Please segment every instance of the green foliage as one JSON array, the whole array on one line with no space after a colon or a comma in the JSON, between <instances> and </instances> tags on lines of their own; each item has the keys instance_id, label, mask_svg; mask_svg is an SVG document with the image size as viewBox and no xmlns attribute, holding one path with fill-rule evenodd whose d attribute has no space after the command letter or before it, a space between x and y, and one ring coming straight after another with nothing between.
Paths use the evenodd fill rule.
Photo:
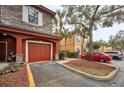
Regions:
<instances>
[{"instance_id":1,"label":"green foliage","mask_svg":"<svg viewBox=\"0 0 124 93\"><path fill-rule=\"evenodd\" d=\"M82 52L85 53L86 53L86 49L83 49Z\"/></svg>"},{"instance_id":2,"label":"green foliage","mask_svg":"<svg viewBox=\"0 0 124 93\"><path fill-rule=\"evenodd\" d=\"M76 52L67 52L66 57L73 58L77 58L78 57L78 53Z\"/></svg>"},{"instance_id":3,"label":"green foliage","mask_svg":"<svg viewBox=\"0 0 124 93\"><path fill-rule=\"evenodd\" d=\"M89 52L93 53L93 30L96 30L99 26L104 28L105 27L113 27L111 26L115 23L121 24L120 23L124 22L124 5L101 5L103 6L97 5L64 5L62 10L57 11L57 16L56 18L58 21L55 20L55 23L59 24L55 26L59 26L59 30L58 30L59 32L62 31L62 30L66 23L67 24L71 26L73 26L76 28L74 29L81 28L81 31L86 31L88 33L89 39ZM122 49L120 48L123 47L123 45L119 43L124 42L122 41L120 42L116 43L122 46L120 46L115 47L118 49ZM95 46L95 48L98 48L99 47L97 43ZM84 33L83 34L84 36Z\"/></svg>"},{"instance_id":4,"label":"green foliage","mask_svg":"<svg viewBox=\"0 0 124 93\"><path fill-rule=\"evenodd\" d=\"M124 20L123 14L124 16L124 9L123 11L124 6L116 5L106 5L102 6L98 5L66 5L68 6L63 6L64 8L65 11L66 9L66 20L68 23L69 24L76 24L78 27L79 25L86 30L89 30L90 26L89 28L89 25L92 26L92 27L95 31L98 27L98 26L105 27L110 27L115 23L122 23L124 21L123 18ZM92 25L89 24L93 23L92 24Z\"/></svg>"},{"instance_id":5,"label":"green foliage","mask_svg":"<svg viewBox=\"0 0 124 93\"><path fill-rule=\"evenodd\" d=\"M113 48L119 51L124 51L124 31L123 30L119 31L115 36L110 36L109 39L109 43L112 47Z\"/></svg>"},{"instance_id":6,"label":"green foliage","mask_svg":"<svg viewBox=\"0 0 124 93\"><path fill-rule=\"evenodd\" d=\"M67 39L70 38L71 38L72 34L68 29L63 28L63 29L60 33L61 37L65 39L65 56L66 54L67 49L66 51L67 42Z\"/></svg>"},{"instance_id":7,"label":"green foliage","mask_svg":"<svg viewBox=\"0 0 124 93\"><path fill-rule=\"evenodd\" d=\"M59 54L59 58L60 60L64 60L66 58L64 57L73 58L77 58L78 57L78 53L76 52L67 52L66 50L66 57L65 55L65 51L60 51Z\"/></svg>"},{"instance_id":8,"label":"green foliage","mask_svg":"<svg viewBox=\"0 0 124 93\"><path fill-rule=\"evenodd\" d=\"M111 26L115 23L121 24L120 23L124 22L124 6L122 5L102 5L104 6L96 5L66 5L68 6L63 6L65 11L66 11L66 19L65 21L69 24L67 25L76 26L78 27L81 26L83 30L81 31L87 31L89 36L89 52L93 52L93 30L96 30L99 26L104 28L105 27L113 27Z\"/></svg>"},{"instance_id":9,"label":"green foliage","mask_svg":"<svg viewBox=\"0 0 124 93\"><path fill-rule=\"evenodd\" d=\"M62 31L60 31L60 36L63 38L68 39L66 38L71 38L72 34L69 30L70 29L66 29L64 27Z\"/></svg>"},{"instance_id":10,"label":"green foliage","mask_svg":"<svg viewBox=\"0 0 124 93\"><path fill-rule=\"evenodd\" d=\"M101 42L100 41L96 41L94 42L93 43L93 49L99 49L101 46Z\"/></svg>"},{"instance_id":11,"label":"green foliage","mask_svg":"<svg viewBox=\"0 0 124 93\"><path fill-rule=\"evenodd\" d=\"M102 45L100 41L96 41L94 42L93 43L93 47L94 51L95 49L99 49L101 46ZM89 47L90 42L89 44L88 42L87 47Z\"/></svg>"},{"instance_id":12,"label":"green foliage","mask_svg":"<svg viewBox=\"0 0 124 93\"><path fill-rule=\"evenodd\" d=\"M19 68L23 66L25 64L21 64L19 63L14 65L15 68Z\"/></svg>"},{"instance_id":13,"label":"green foliage","mask_svg":"<svg viewBox=\"0 0 124 93\"><path fill-rule=\"evenodd\" d=\"M63 10L57 10L56 13L55 17L53 18L53 22L54 34L56 35L60 35L60 33L63 29L65 25L65 11Z\"/></svg>"},{"instance_id":14,"label":"green foliage","mask_svg":"<svg viewBox=\"0 0 124 93\"><path fill-rule=\"evenodd\" d=\"M65 58L65 52L64 51L60 51L59 54L59 58L60 60L64 60Z\"/></svg>"}]
</instances>

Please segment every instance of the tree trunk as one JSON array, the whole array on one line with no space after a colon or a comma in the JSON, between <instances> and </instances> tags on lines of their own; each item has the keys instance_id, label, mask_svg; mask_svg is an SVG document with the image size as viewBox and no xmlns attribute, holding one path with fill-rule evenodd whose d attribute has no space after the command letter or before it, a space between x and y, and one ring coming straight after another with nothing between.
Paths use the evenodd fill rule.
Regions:
<instances>
[{"instance_id":1,"label":"tree trunk","mask_svg":"<svg viewBox=\"0 0 124 93\"><path fill-rule=\"evenodd\" d=\"M81 52L83 55L84 51L83 52L84 48L83 50L84 46L84 43L85 37L81 37L83 38L81 45Z\"/></svg>"},{"instance_id":2,"label":"tree trunk","mask_svg":"<svg viewBox=\"0 0 124 93\"><path fill-rule=\"evenodd\" d=\"M60 26L59 24L60 28L60 31L62 31L63 25L62 21L60 21Z\"/></svg>"},{"instance_id":3,"label":"tree trunk","mask_svg":"<svg viewBox=\"0 0 124 93\"><path fill-rule=\"evenodd\" d=\"M113 45L111 45L112 49L113 52L114 50L114 49Z\"/></svg>"},{"instance_id":4,"label":"tree trunk","mask_svg":"<svg viewBox=\"0 0 124 93\"><path fill-rule=\"evenodd\" d=\"M89 28L89 49L90 61L94 60L93 59L92 57L93 53L93 36L92 31L93 23L90 23Z\"/></svg>"},{"instance_id":5,"label":"tree trunk","mask_svg":"<svg viewBox=\"0 0 124 93\"><path fill-rule=\"evenodd\" d=\"M104 52L104 43L103 46L102 52Z\"/></svg>"},{"instance_id":6,"label":"tree trunk","mask_svg":"<svg viewBox=\"0 0 124 93\"><path fill-rule=\"evenodd\" d=\"M88 32L90 33L89 42L89 49L90 57L90 61L92 61L93 49L93 42L92 31Z\"/></svg>"},{"instance_id":7,"label":"tree trunk","mask_svg":"<svg viewBox=\"0 0 124 93\"><path fill-rule=\"evenodd\" d=\"M67 39L65 37L65 57L66 55L66 51L67 53L66 47L66 43Z\"/></svg>"}]
</instances>

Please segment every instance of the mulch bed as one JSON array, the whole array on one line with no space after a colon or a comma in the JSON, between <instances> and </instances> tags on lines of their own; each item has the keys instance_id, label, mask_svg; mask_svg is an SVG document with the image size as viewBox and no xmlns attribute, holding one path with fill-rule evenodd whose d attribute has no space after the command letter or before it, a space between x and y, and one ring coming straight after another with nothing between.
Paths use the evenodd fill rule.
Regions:
<instances>
[{"instance_id":1,"label":"mulch bed","mask_svg":"<svg viewBox=\"0 0 124 93\"><path fill-rule=\"evenodd\" d=\"M98 76L105 76L109 75L112 71L116 69L115 67L110 66L102 64L98 63L100 62L96 62L90 61L92 62L85 60L73 60L67 63L63 63L66 65L81 71L86 73Z\"/></svg>"},{"instance_id":2,"label":"mulch bed","mask_svg":"<svg viewBox=\"0 0 124 93\"><path fill-rule=\"evenodd\" d=\"M19 68L16 72L10 73L4 75L0 75L0 87L28 87L29 85L28 77L27 70L26 66L22 66L24 67Z\"/></svg>"}]
</instances>

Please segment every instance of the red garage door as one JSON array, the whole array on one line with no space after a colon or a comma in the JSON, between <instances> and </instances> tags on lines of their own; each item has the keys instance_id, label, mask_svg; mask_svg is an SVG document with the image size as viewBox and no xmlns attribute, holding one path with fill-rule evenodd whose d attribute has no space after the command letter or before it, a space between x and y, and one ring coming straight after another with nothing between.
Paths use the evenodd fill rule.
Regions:
<instances>
[{"instance_id":1,"label":"red garage door","mask_svg":"<svg viewBox=\"0 0 124 93\"><path fill-rule=\"evenodd\" d=\"M43 61L50 60L51 58L51 45L49 44L33 43L29 43L29 44L28 48L29 46L28 51L28 58L29 62Z\"/></svg>"}]
</instances>

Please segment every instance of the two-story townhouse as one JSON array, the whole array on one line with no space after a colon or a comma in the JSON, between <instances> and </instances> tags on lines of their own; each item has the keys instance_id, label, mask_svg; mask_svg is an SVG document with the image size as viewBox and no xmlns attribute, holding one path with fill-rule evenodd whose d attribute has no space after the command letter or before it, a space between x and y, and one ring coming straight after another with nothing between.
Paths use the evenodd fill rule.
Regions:
<instances>
[{"instance_id":1,"label":"two-story townhouse","mask_svg":"<svg viewBox=\"0 0 124 93\"><path fill-rule=\"evenodd\" d=\"M68 38L66 42L67 42L66 47L67 51L70 52L78 52L78 54L81 54L82 52L82 44L83 38L80 36L76 34L75 34L70 38ZM60 42L60 50L63 51L65 50L65 39L62 39ZM85 45L84 44L84 46L85 46Z\"/></svg>"},{"instance_id":2,"label":"two-story townhouse","mask_svg":"<svg viewBox=\"0 0 124 93\"><path fill-rule=\"evenodd\" d=\"M60 37L59 37L52 35L52 20L55 14L56 13L47 8L43 6L39 5L29 5L31 6L25 5L0 5L0 62L10 61L10 58L15 56L16 63L17 62L34 62L41 61L58 60L58 54Z\"/></svg>"}]
</instances>

